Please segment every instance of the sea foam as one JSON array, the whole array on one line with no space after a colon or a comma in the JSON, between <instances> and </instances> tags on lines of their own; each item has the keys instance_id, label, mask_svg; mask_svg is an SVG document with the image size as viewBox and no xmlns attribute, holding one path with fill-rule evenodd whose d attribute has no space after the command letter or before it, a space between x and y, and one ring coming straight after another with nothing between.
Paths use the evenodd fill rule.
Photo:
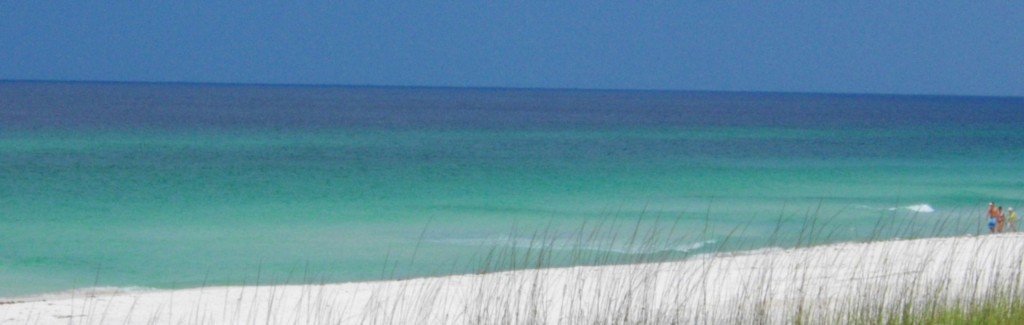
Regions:
<instances>
[{"instance_id":1,"label":"sea foam","mask_svg":"<svg viewBox=\"0 0 1024 325\"><path fill-rule=\"evenodd\" d=\"M431 240L427 242L465 246L491 247L506 247L522 249L536 249L541 248L566 251L577 250L583 250L624 254L648 254L672 252L679 253L686 253L701 249L718 241L714 240L706 240L698 242L686 243L668 247L653 247L648 245L631 243L625 240L601 241L580 242L576 239L568 238L549 239L524 237L494 236L496 237L472 238L455 238Z\"/></svg>"},{"instance_id":2,"label":"sea foam","mask_svg":"<svg viewBox=\"0 0 1024 325\"><path fill-rule=\"evenodd\" d=\"M923 204L918 204L901 207L900 209L903 209L919 213L932 213L936 210L930 205L926 203L921 203ZM891 211L894 211L898 209L895 207L893 207L888 209Z\"/></svg>"}]
</instances>

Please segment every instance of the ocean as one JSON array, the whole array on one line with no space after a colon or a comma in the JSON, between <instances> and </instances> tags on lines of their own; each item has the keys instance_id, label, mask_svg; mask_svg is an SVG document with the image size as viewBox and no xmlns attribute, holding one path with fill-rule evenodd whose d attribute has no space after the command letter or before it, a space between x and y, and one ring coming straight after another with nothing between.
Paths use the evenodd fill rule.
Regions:
<instances>
[{"instance_id":1,"label":"ocean","mask_svg":"<svg viewBox=\"0 0 1024 325\"><path fill-rule=\"evenodd\" d=\"M567 247L606 256L646 256L683 259L711 252L782 248L835 242L983 234L987 202L1020 207L1024 193L1024 98L711 92L230 85L196 84L0 82L0 297L19 297L88 288L152 289L208 286L362 281L478 272L499 245L526 252L536 246ZM661 238L649 245L635 245L633 232ZM571 265L578 260L555 256L548 266Z\"/></svg>"}]
</instances>

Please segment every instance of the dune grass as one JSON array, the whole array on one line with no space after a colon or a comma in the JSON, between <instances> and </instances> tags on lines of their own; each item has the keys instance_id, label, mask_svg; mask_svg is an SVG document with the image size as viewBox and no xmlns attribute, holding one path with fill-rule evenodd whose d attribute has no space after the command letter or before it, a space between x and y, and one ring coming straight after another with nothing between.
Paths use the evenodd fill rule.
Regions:
<instances>
[{"instance_id":1,"label":"dune grass","mask_svg":"<svg viewBox=\"0 0 1024 325\"><path fill-rule=\"evenodd\" d=\"M620 224L582 225L569 242L550 234L549 230L534 231L526 248L514 243L492 247L482 260L480 274L491 275L490 281L481 278L470 293L474 297L458 308L457 323L657 324L722 323L766 324L771 323L821 324L842 323L869 324L1019 324L1021 319L1023 254L1020 236L1006 239L1015 246L985 246L986 237L968 237L970 252L933 251L910 240L899 240L909 247L888 247L871 237L855 248L864 252L843 255L850 267L840 274L823 274L813 269L830 260L829 246L806 247L813 243L829 242L835 231L832 219L809 214L804 220L793 243L783 243L781 217L771 241L791 250L775 254L768 253L743 261L732 236L744 232L745 226L737 226L718 242L712 251L679 263L666 247L700 238L675 236L679 220L642 229L639 220L623 240L627 251L641 254L616 254L603 245L614 245L596 238L616 238ZM910 231L914 225L892 221L879 221L873 234L880 236L884 229L899 229L895 237L926 238L947 233L948 227L960 229L977 221L951 213L930 224L932 233ZM420 305L419 313L428 319L434 304L419 305L424 300L438 299L433 291L427 298L401 291L399 304L391 300L391 310L361 309L364 314L398 314L406 307ZM725 277L731 281L740 281L741 290L724 301L713 292L722 286L720 274L735 268L756 268L740 277ZM578 268L551 272L544 269L552 265L618 265L614 267ZM869 278L831 286L814 277L832 277L835 282L858 278ZM427 285L440 290L449 279L441 278ZM896 280L871 281L870 277L891 277ZM383 300L394 299L395 295L379 295ZM905 253L924 255L905 259ZM377 303L370 306L385 306L389 303ZM821 294L831 290L839 294ZM783 284L778 279L791 280ZM955 241L950 248L957 250Z\"/></svg>"},{"instance_id":2,"label":"dune grass","mask_svg":"<svg viewBox=\"0 0 1024 325\"><path fill-rule=\"evenodd\" d=\"M773 323L824 324L828 323L897 324L970 323L1013 324L1021 301L1021 254L1006 254L1004 248L975 245L967 258L934 255L925 247L871 249L871 244L854 247L864 252L845 255L851 267L842 274L822 274L813 270L834 255L804 247L834 233L827 218L806 217L788 255L768 254L740 263L736 258L744 253L723 250L744 227L735 227L711 252L691 258L681 265L665 247L696 239L675 236L677 221L642 229L639 221L619 240L605 240L621 235L621 224L582 225L567 241L546 229L532 232L528 245L511 242L493 247L480 261L480 277L469 279L469 289L456 292L471 299L444 297L446 286L467 286L463 283L453 284L451 278L429 279L416 285L399 281L396 288L375 293L360 309L359 323L390 323L395 320L428 319L459 323L490 324L494 323L629 324L717 323L769 324ZM822 291L835 290L814 277L844 278L895 276L895 281L851 281L835 295L821 295ZM724 299L715 293L723 279L741 282L738 294ZM613 267L546 269L551 265L617 265ZM734 268L756 268L740 277L720 277ZM623 251L641 254L612 253L613 243L626 243ZM912 229L908 226L878 223L877 228ZM944 220L932 229L938 234L953 221ZM900 256L910 250L926 256L911 259ZM454 306L444 304L447 300L460 301ZM920 233L906 237L929 237ZM773 237L784 231L780 226ZM515 232L507 238L518 238Z\"/></svg>"},{"instance_id":3,"label":"dune grass","mask_svg":"<svg viewBox=\"0 0 1024 325\"><path fill-rule=\"evenodd\" d=\"M983 218L950 214L938 217L929 233L907 231L900 241L866 238L863 242L826 245L835 233L834 217L818 217L813 211L800 221L798 230L785 228L781 219L768 242L780 248L746 252L742 241L746 225L737 226L712 241L706 228L688 237L677 219L596 222L582 225L569 234L548 228L511 232L507 242L495 244L471 262L477 266L475 274L347 284L326 284L304 274L305 285L276 285L206 288L141 295L74 297L65 318L49 318L40 312L24 319L24 323L93 324L115 323L234 324L393 324L397 323L466 324L1007 324L1024 324L1024 235L979 235L935 239L929 237L948 234L947 227L968 228ZM703 253L681 259L678 253L664 248L694 242L710 245ZM884 229L912 229L894 219L879 222L872 233L881 234ZM385 262L381 280L388 280L403 263Z\"/></svg>"}]
</instances>

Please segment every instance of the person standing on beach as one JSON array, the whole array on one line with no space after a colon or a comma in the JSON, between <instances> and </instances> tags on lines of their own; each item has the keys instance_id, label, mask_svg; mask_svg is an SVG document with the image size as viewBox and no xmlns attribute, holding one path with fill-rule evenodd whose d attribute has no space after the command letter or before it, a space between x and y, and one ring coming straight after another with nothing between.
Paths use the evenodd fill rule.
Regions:
<instances>
[{"instance_id":1,"label":"person standing on beach","mask_svg":"<svg viewBox=\"0 0 1024 325\"><path fill-rule=\"evenodd\" d=\"M1017 224L1018 220L1018 216L1016 212L1014 211L1013 207L1009 207L1008 210L1009 215L1008 217L1009 227L1009 231L1013 232L1017 232L1018 230Z\"/></svg>"},{"instance_id":2,"label":"person standing on beach","mask_svg":"<svg viewBox=\"0 0 1024 325\"><path fill-rule=\"evenodd\" d=\"M990 231L990 233L995 233L996 225L996 216L998 213L993 201L989 203L988 216L988 227Z\"/></svg>"},{"instance_id":3,"label":"person standing on beach","mask_svg":"<svg viewBox=\"0 0 1024 325\"><path fill-rule=\"evenodd\" d=\"M996 223L997 223L995 231L997 233L1002 233L1004 229L1006 221L1005 215L1004 215L1002 206L999 206L998 209L996 217Z\"/></svg>"}]
</instances>

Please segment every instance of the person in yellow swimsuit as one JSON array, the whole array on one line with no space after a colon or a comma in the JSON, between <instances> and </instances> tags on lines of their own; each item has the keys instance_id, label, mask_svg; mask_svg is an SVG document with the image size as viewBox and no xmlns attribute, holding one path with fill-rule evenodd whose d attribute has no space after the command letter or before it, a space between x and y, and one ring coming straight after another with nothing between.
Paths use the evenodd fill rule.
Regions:
<instances>
[{"instance_id":1,"label":"person in yellow swimsuit","mask_svg":"<svg viewBox=\"0 0 1024 325\"><path fill-rule=\"evenodd\" d=\"M1018 216L1017 214L1012 207L1008 207L1008 215L1009 231L1015 232L1018 231L1017 228Z\"/></svg>"}]
</instances>

